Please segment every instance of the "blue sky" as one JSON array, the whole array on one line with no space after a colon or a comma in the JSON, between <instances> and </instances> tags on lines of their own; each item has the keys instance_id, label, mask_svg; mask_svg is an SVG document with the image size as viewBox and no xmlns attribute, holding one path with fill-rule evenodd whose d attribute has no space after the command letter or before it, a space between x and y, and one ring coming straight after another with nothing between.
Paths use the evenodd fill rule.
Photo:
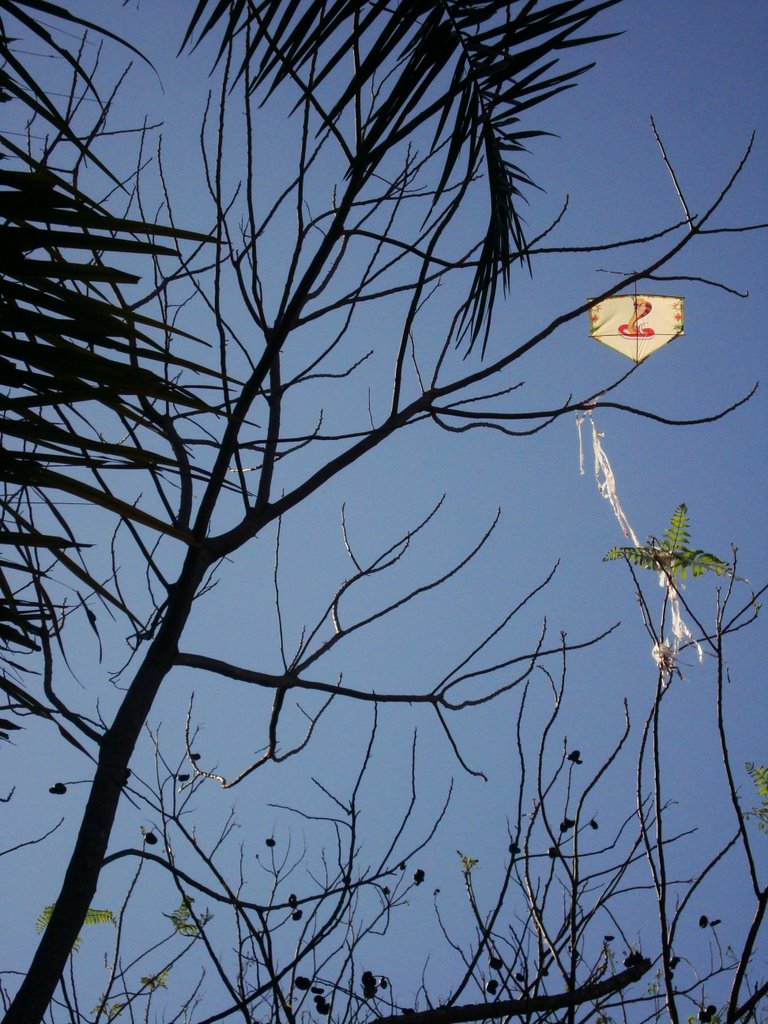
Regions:
<instances>
[{"instance_id":1,"label":"blue sky","mask_svg":"<svg viewBox=\"0 0 768 1024\"><path fill-rule=\"evenodd\" d=\"M351 570L339 527L343 503L350 537L363 559L376 557L446 496L440 511L391 575L357 587L340 610L352 617L440 574L471 549L501 508L499 527L475 561L441 590L419 599L317 663L316 677L402 693L431 688L560 561L555 579L491 646L488 657L502 660L532 649L546 616L549 637L585 641L619 620L622 625L598 647L572 656L562 714L553 731L553 759L563 741L584 751L585 771L594 771L621 733L625 698L636 726L626 755L594 807L606 831L633 809L632 751L655 686L655 671L630 578L622 565L602 563L604 552L624 539L594 482L588 445L586 474L581 476L575 419L568 415L533 437L510 438L487 429L452 435L423 423L410 428L316 494L282 524L280 567L286 646L291 651ZM569 196L568 212L547 245L590 245L650 234L682 219L682 210L649 125L652 114L690 209L700 214L720 192L757 129L753 155L711 227L730 228L765 222L766 88L762 69L768 33L768 7L747 0L680 2L630 0L602 15L595 30L624 33L589 50L598 65L570 91L531 112L531 124L554 135L533 141L522 166L545 191L531 191L525 213L530 237L544 231ZM475 880L480 900L492 900L500 878L520 771L513 729L521 700L517 691L455 721L455 738L469 766L486 772L486 783L463 772L437 724L417 707L383 707L363 816L366 860L375 861L409 799L411 734L418 727L419 810L405 833L414 845L424 837L454 777L454 797L436 841L413 862L428 874L392 935L371 943L370 970L399 979L403 992L418 982L425 959L431 992L448 990L457 970L435 928L430 896L436 887L453 935L473 935L455 850L479 859ZM740 573L758 587L766 579L765 512L768 496L765 455L768 400L765 383L747 405L714 425L675 428L598 406L595 412L627 515L640 537L661 534L677 504L688 503L696 546L728 558L731 543L738 545ZM676 420L708 416L740 399L767 376L762 301L766 284L766 237L754 232L710 234L696 241L664 273L706 278L750 294L747 300L697 281L654 282L641 290L686 296L686 334L646 361L616 394L617 400ZM201 197L197 139L212 51L209 45L171 66L189 6L175 1L164 5L79 3L72 9L125 35L156 65L160 79L135 62L114 122L162 121L167 177L178 223L203 231L210 221ZM49 735L35 740L31 729L1 753L17 794L3 810L9 842L41 834L63 815L64 825L50 840L6 858L7 872L26 879L5 901L15 923L0 936L0 967L22 971L35 944L34 921L55 895L85 796L88 765ZM329 813L311 779L342 796L364 751L372 716L368 707L332 707L306 752L286 765L265 767L231 793L209 786L195 798L207 829L237 801L241 838L262 851L266 836L317 852L312 826L270 804ZM681 875L698 871L724 829L723 776L714 742L711 661L687 652L667 702L666 788L676 827L701 829L674 861ZM217 588L202 600L183 648L273 672L280 671L272 582L276 533L270 529L221 568ZM495 315L486 358L496 359L556 317L649 261L643 250L632 248L596 254L541 254L530 275L518 270ZM182 756L184 719L193 689L203 766L232 776L264 742L265 702L242 687L178 669L160 696L151 721L176 757ZM586 315L558 331L514 368L513 409L551 408L602 390L630 368L621 356L589 339ZM728 711L734 765L765 761L765 626L760 624L733 639ZM120 694L106 680L125 658L125 647L112 647L99 667L85 626L71 661L81 682L62 682L76 702L109 716ZM283 181L288 125L280 113L266 120L257 147L265 200ZM701 902L712 918L733 911L737 933L746 912L737 866L725 868ZM334 424L360 425L368 395L317 389ZM416 342L428 352L444 330L447 305L438 294L417 321ZM361 348L386 345L394 310L386 305L357 328ZM95 999L104 983L100 937L89 934L79 955ZM139 824L152 824L150 812L125 807L111 849L139 844ZM96 905L112 906L130 872L124 863L106 869ZM652 945L653 913L629 901L629 939ZM708 577L688 585L684 595L709 623L716 585ZM549 703L542 676L530 696L531 756ZM168 913L175 895L160 877L151 876L145 898ZM150 738L137 754L136 774L152 778ZM83 780L58 801L46 791L57 780ZM645 588L651 608L660 608L661 592L652 579ZM113 76L122 58L109 48L103 73ZM372 407L384 401L387 385L373 380ZM114 141L114 153L130 165L124 136ZM275 241L274 264L286 256Z\"/></svg>"}]
</instances>

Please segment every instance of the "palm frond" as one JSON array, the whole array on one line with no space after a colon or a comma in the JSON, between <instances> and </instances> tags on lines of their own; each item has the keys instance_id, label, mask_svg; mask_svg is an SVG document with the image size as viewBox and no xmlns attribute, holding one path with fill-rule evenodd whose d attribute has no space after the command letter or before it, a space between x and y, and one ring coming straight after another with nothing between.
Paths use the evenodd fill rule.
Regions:
<instances>
[{"instance_id":1,"label":"palm frond","mask_svg":"<svg viewBox=\"0 0 768 1024\"><path fill-rule=\"evenodd\" d=\"M0 489L0 544L7 555L0 560L0 655L19 680L23 671L13 653L40 650L43 638L59 635L63 610L46 592L56 566L88 588L87 592L136 621L120 597L90 572L83 557L89 545L74 537L58 507L63 494L104 510L130 523L190 543L192 538L172 521L160 518L113 493L100 474L118 469L177 474L181 468L166 442L164 453L149 438L165 441L158 406L167 414L186 409L209 410L196 394L178 383L182 372L203 373L197 361L170 354L166 343L169 335L192 337L131 310L119 290L138 281L137 266L151 271L157 257L178 254L181 242L209 243L209 236L114 215L45 163L37 161L5 135L0 135L0 153L15 165L0 168ZM25 66L22 53L14 54L14 39L0 37L2 100L18 100L117 182ZM43 16L90 29L99 29L56 5L39 0L0 0L0 16L13 18L69 64L95 95L87 70L36 19ZM46 714L46 709L4 675L0 686L25 713ZM37 524L36 505L62 527L62 534ZM109 416L120 429L116 440L105 436ZM123 257L132 259L131 272L119 265Z\"/></svg>"},{"instance_id":2,"label":"palm frond","mask_svg":"<svg viewBox=\"0 0 768 1024\"><path fill-rule=\"evenodd\" d=\"M134 423L153 429L133 396L201 410L206 406L192 393L172 381L171 372L195 365L155 346L129 310L106 299L95 287L105 282L112 285L137 278L104 264L103 254L154 256L176 250L153 241L158 235L178 243L185 238L205 242L207 236L110 216L48 169L31 162L27 171L0 171L0 252L0 381L6 388L0 401L0 422L5 438L34 445L38 469L52 454L67 465L91 466L94 455L109 457L123 464L145 468L151 463L172 466L172 460L137 447L111 443L55 425L39 413L41 408L95 402ZM37 486L27 447L11 456L7 443L1 477L5 481ZM157 362L159 374L141 363ZM73 259L73 253L87 256L88 263Z\"/></svg>"},{"instance_id":3,"label":"palm frond","mask_svg":"<svg viewBox=\"0 0 768 1024\"><path fill-rule=\"evenodd\" d=\"M66 62L100 106L101 100L91 76L81 60L58 42L42 21L41 17L53 18L54 23L63 22L85 33L91 31L98 35L111 39L152 67L146 56L126 40L105 27L74 14L61 5L43 0L0 0L0 18L5 16L13 19L54 54ZM6 100L13 97L25 104L33 113L41 117L73 145L84 156L90 158L120 189L123 185L102 162L89 145L73 130L66 116L62 115L46 91L26 67L24 61L17 58L10 44L16 40L0 33L0 54L5 68L0 71L0 91Z\"/></svg>"},{"instance_id":4,"label":"palm frond","mask_svg":"<svg viewBox=\"0 0 768 1024\"><path fill-rule=\"evenodd\" d=\"M355 0L269 0L245 5L243 0L199 0L182 43L196 46L217 28L222 36L217 58L248 27L249 42L240 70L248 64L254 89L265 88L267 96L286 80L311 68L313 89L342 82L328 115L335 122L374 81L391 71L389 88L366 122L349 174L365 180L389 152L421 129L431 127L430 154L444 152L434 202L439 203L460 166L467 175L484 168L488 193L488 221L467 308L466 320L470 348L482 335L484 348L499 280L506 288L514 261L528 265L529 258L520 204L536 184L518 163L530 140L547 132L523 126L523 117L533 107L571 87L592 64L553 73L563 51L605 39L611 35L577 35L596 16L620 0L563 0L555 3L485 0L375 0L362 6ZM361 55L353 72L339 76L336 72L343 63L351 69L356 54Z\"/></svg>"}]
</instances>

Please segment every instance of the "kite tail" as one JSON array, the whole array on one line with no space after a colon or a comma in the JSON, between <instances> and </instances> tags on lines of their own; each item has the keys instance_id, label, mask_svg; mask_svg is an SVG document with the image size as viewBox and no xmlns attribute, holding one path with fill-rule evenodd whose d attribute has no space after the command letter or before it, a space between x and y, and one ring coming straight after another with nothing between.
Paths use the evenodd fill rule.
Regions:
<instances>
[{"instance_id":1,"label":"kite tail","mask_svg":"<svg viewBox=\"0 0 768 1024\"><path fill-rule=\"evenodd\" d=\"M579 448L580 474L584 474L584 456L581 427L585 416L589 417L592 433L595 477L600 494L610 503L617 520L625 536L638 548L642 546L623 510L618 498L615 478L610 463L601 443L601 439L604 435L597 431L590 412L577 417L577 425L579 436ZM666 588L671 612L672 641L661 641L654 644L652 651L652 656L658 667L668 673L669 677L676 668L679 650L682 643L689 642L696 648L700 663L703 659L703 651L683 619L680 608L680 598L672 579L662 571L659 575L659 585Z\"/></svg>"},{"instance_id":2,"label":"kite tail","mask_svg":"<svg viewBox=\"0 0 768 1024\"><path fill-rule=\"evenodd\" d=\"M580 475L585 475L585 470L584 453L582 433L582 424L584 419L587 414L576 414L576 421L579 443L579 467Z\"/></svg>"},{"instance_id":3,"label":"kite tail","mask_svg":"<svg viewBox=\"0 0 768 1024\"><path fill-rule=\"evenodd\" d=\"M682 617L680 609L680 598L678 592L671 579L664 573L659 573L659 585L666 588L671 611L671 626L674 639L671 647L674 658L676 659L681 644L687 641L693 645L697 651L699 662L703 662L703 652L701 646L692 633Z\"/></svg>"},{"instance_id":4,"label":"kite tail","mask_svg":"<svg viewBox=\"0 0 768 1024\"><path fill-rule=\"evenodd\" d=\"M600 440L603 435L598 432L590 415L590 423L592 431L594 458L594 469L596 482L601 495L610 503L619 524L625 536L630 539L635 547L641 547L640 541L631 526L622 508L618 498L615 479L611 466Z\"/></svg>"}]
</instances>

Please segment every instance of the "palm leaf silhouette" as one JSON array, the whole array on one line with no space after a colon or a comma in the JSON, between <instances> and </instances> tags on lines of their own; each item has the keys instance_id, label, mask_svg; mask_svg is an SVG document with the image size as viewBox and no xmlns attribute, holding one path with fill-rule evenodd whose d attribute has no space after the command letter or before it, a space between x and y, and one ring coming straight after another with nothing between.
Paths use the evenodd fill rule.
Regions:
<instances>
[{"instance_id":1,"label":"palm leaf silhouette","mask_svg":"<svg viewBox=\"0 0 768 1024\"><path fill-rule=\"evenodd\" d=\"M132 312L121 298L120 288L138 281L137 275L120 267L122 257L153 259L164 254L176 254L181 241L207 242L207 236L111 214L64 177L17 146L7 134L0 134L0 345L0 545L0 646L7 669L17 681L0 674L0 684L15 707L45 715L47 709L21 686L25 670L15 653L36 650L60 629L60 612L46 590L47 582L58 568L99 598L133 618L120 596L90 572L83 557L89 544L76 536L60 507L62 494L113 514L123 521L190 542L186 529L140 508L112 492L103 474L105 470L140 470L171 474L181 471L171 449L157 450L151 439L164 440L161 419L154 410L206 409L197 396L174 382L183 369L199 370L195 362L174 356L152 336L168 337L173 327ZM3 34L0 45L6 63L0 77L2 100L20 102L113 177L63 116L13 51L14 39ZM38 19L52 18L85 28L99 28L44 0L0 0L0 15L11 17L68 63L89 89L92 83L79 61L59 45ZM109 419L122 425L122 440L109 440L103 430ZM46 515L46 527L36 525L41 514Z\"/></svg>"},{"instance_id":2,"label":"palm leaf silhouette","mask_svg":"<svg viewBox=\"0 0 768 1024\"><path fill-rule=\"evenodd\" d=\"M422 129L431 130L430 155L441 153L442 167L433 203L444 197L454 174L462 164L466 175L484 170L487 185L488 221L465 314L470 348L482 336L484 350L499 279L506 288L512 263L528 263L528 250L520 207L527 189L538 187L518 162L531 139L547 132L523 126L523 116L534 106L568 88L591 64L556 72L559 52L604 39L610 35L577 36L583 26L619 0L590 3L574 0L545 4L532 0L504 3L493 0L374 0L362 6L357 0L264 0L246 5L244 0L198 0L182 45L197 45L218 27L221 37L218 58L240 37L248 40L240 71L248 65L253 87L271 93L282 83L312 69L313 92L326 85L337 93L327 112L328 123L336 123L371 83L388 75L386 93L365 121L347 173L363 182L375 171L387 153ZM352 74L334 75L341 64L356 68Z\"/></svg>"}]
</instances>

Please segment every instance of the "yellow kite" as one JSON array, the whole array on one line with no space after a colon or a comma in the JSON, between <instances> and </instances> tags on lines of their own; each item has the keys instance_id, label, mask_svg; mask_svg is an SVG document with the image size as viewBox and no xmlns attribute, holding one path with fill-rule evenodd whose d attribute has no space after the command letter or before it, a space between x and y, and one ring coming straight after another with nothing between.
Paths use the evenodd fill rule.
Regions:
<instances>
[{"instance_id":1,"label":"yellow kite","mask_svg":"<svg viewBox=\"0 0 768 1024\"><path fill-rule=\"evenodd\" d=\"M589 310L591 336L638 363L679 335L684 334L684 301L682 297L651 295L617 295L596 303Z\"/></svg>"}]
</instances>

